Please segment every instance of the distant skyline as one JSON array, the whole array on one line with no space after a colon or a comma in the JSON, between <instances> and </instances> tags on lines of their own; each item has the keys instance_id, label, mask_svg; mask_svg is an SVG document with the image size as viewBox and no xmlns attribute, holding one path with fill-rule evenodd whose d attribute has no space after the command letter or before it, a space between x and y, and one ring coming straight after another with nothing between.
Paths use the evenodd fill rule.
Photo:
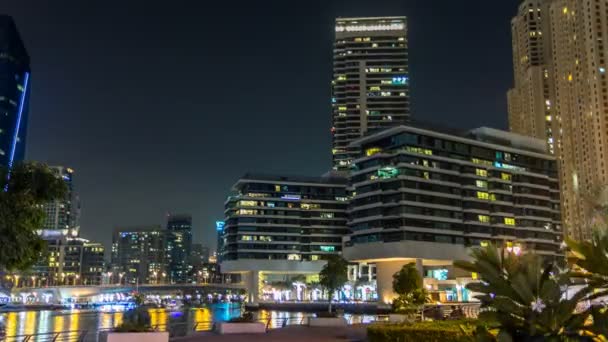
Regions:
<instances>
[{"instance_id":1,"label":"distant skyline","mask_svg":"<svg viewBox=\"0 0 608 342\"><path fill-rule=\"evenodd\" d=\"M32 74L27 159L73 167L75 186L82 203L81 236L110 245L113 227L164 223L166 212L192 213L194 241L215 248L215 220L223 218L223 201L238 178L248 171L318 176L331 168L331 108L332 46L335 17L357 16L408 16L412 118L462 128L485 126L507 129L506 90L513 85L510 22L517 9L517 1L499 1L489 6L487 1L475 0L466 3L450 1L322 1L206 2L186 0L171 4L165 1L61 1L7 0L0 3L0 12L14 17L31 59Z\"/></svg>"}]
</instances>

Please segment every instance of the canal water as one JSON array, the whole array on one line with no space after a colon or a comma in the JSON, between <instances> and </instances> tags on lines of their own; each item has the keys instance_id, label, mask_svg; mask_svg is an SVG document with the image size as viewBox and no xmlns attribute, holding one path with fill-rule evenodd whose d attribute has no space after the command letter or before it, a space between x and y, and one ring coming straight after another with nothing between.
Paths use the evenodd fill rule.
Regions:
<instances>
[{"instance_id":1,"label":"canal water","mask_svg":"<svg viewBox=\"0 0 608 342\"><path fill-rule=\"evenodd\" d=\"M67 310L65 311L30 311L1 313L0 318L3 322L6 329L6 336L12 336L38 334L63 331L87 331L85 341L96 341L98 331L111 329L122 322L123 312L100 312ZM194 308L181 311L174 311L163 309L149 309L152 326L159 330L168 330L179 336L194 331L205 331L210 330L214 322L226 321L240 316L242 311L240 305L230 304L216 304L201 308ZM269 328L279 328L286 324L302 324L312 314L299 312L261 311L256 314L258 319L270 322ZM354 323L360 323L372 320L373 316L346 315L348 320ZM50 340L48 336L34 336L30 341L43 341Z\"/></svg>"}]
</instances>

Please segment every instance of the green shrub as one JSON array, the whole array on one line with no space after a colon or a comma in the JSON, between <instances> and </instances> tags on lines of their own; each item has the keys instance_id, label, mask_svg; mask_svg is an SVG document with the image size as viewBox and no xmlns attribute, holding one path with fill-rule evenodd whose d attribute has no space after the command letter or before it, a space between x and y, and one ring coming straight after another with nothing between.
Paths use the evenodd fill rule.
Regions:
<instances>
[{"instance_id":1,"label":"green shrub","mask_svg":"<svg viewBox=\"0 0 608 342\"><path fill-rule=\"evenodd\" d=\"M475 340L471 333L475 328L474 321L466 320L462 321L443 321L421 322L410 324L378 324L368 327L367 333L369 342L442 342L446 341L451 342L470 342Z\"/></svg>"}]
</instances>

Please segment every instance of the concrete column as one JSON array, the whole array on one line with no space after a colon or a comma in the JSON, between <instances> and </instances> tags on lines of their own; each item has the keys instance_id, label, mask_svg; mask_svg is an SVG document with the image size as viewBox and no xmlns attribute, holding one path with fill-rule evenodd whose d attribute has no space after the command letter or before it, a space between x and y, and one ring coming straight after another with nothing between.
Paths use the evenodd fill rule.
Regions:
<instances>
[{"instance_id":1,"label":"concrete column","mask_svg":"<svg viewBox=\"0 0 608 342\"><path fill-rule=\"evenodd\" d=\"M259 303L259 271L250 271L244 274L246 279L247 293L249 303Z\"/></svg>"},{"instance_id":2,"label":"concrete column","mask_svg":"<svg viewBox=\"0 0 608 342\"><path fill-rule=\"evenodd\" d=\"M394 292L392 286L393 279L393 275L399 271L404 265L412 262L403 260L404 261L388 261L378 262L376 265L376 275L377 285L378 301L384 303L391 303L397 296Z\"/></svg>"}]
</instances>

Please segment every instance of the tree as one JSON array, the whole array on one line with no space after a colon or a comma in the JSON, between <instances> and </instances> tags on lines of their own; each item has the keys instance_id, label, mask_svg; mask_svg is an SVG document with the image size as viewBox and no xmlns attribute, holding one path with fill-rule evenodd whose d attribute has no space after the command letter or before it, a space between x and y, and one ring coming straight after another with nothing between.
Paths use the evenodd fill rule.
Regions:
<instances>
[{"instance_id":1,"label":"tree","mask_svg":"<svg viewBox=\"0 0 608 342\"><path fill-rule=\"evenodd\" d=\"M481 301L482 311L478 317L481 321L498 330L498 341L590 341L604 333L606 324L606 314L599 309L592 307L575 312L576 306L594 290L589 287L584 287L574 293L568 298L567 293L568 287L572 285L569 272L561 270L555 263L534 254L527 254L519 256L503 251L499 252L495 246L472 250L473 262L457 261L455 265L464 270L477 273L480 281L466 286L470 290L481 294L476 297ZM593 317L594 324L588 326L587 322Z\"/></svg>"},{"instance_id":2,"label":"tree","mask_svg":"<svg viewBox=\"0 0 608 342\"><path fill-rule=\"evenodd\" d=\"M417 311L419 307L427 301L428 294L423 287L423 281L414 262L403 266L400 271L396 272L393 276L393 291L400 296L393 301L393 311L401 313L411 313Z\"/></svg>"},{"instance_id":3,"label":"tree","mask_svg":"<svg viewBox=\"0 0 608 342\"><path fill-rule=\"evenodd\" d=\"M348 262L338 255L331 255L327 260L327 264L323 268L319 274L320 284L322 286L327 290L329 298L329 303L328 312L331 313L331 305L333 293L341 288L348 280L347 272Z\"/></svg>"},{"instance_id":4,"label":"tree","mask_svg":"<svg viewBox=\"0 0 608 342\"><path fill-rule=\"evenodd\" d=\"M45 245L36 232L43 227L45 216L42 205L65 196L67 189L64 181L60 179L45 165L37 163L24 163L14 166L10 171L4 168L0 170L0 247L0 269L5 269L10 271L27 269L37 261Z\"/></svg>"},{"instance_id":5,"label":"tree","mask_svg":"<svg viewBox=\"0 0 608 342\"><path fill-rule=\"evenodd\" d=\"M575 268L571 273L571 277L584 280L587 285L598 290L591 294L586 299L591 300L603 297L608 296L608 233L604 230L595 230L590 241L577 241L567 238L566 241L571 253L574 256L573 261Z\"/></svg>"}]
</instances>

